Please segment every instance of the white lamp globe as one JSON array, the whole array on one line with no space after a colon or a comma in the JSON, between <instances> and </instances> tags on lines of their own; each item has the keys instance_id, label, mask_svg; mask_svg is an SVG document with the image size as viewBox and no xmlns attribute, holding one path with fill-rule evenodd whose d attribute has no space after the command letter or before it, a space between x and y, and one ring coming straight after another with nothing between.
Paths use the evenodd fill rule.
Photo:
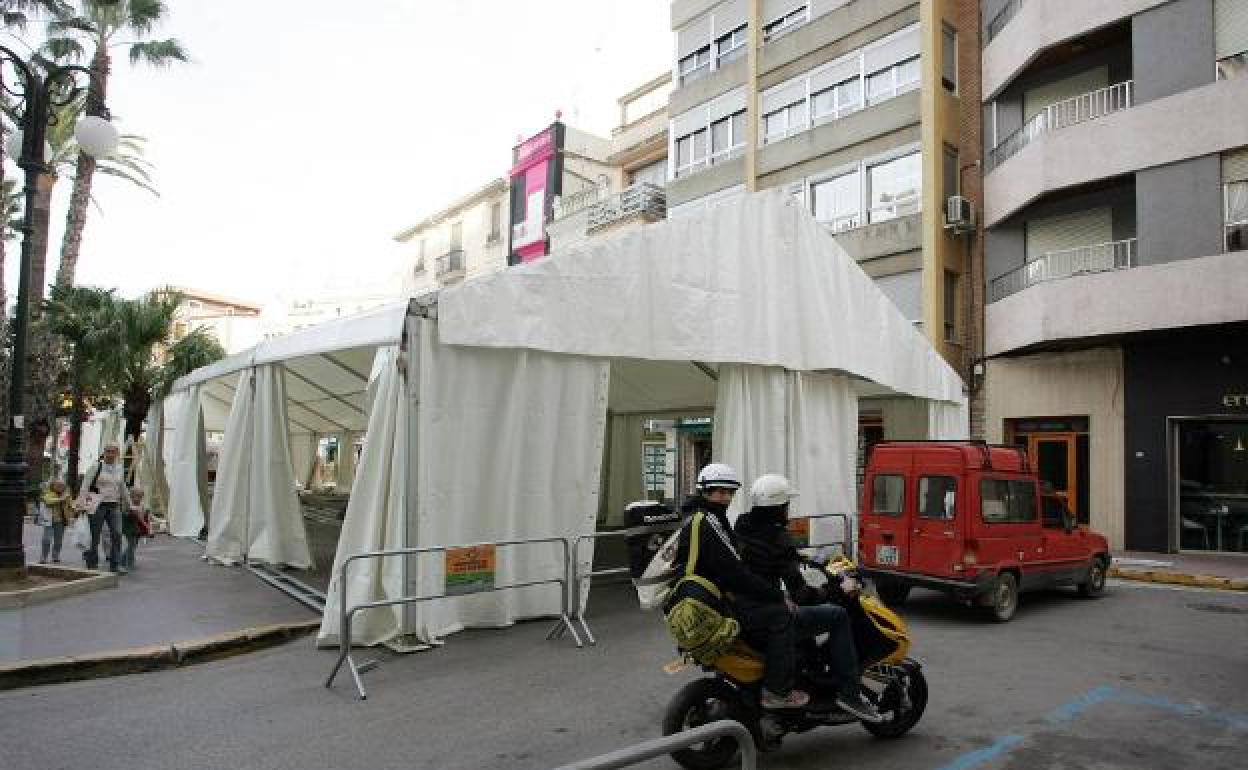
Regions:
<instances>
[{"instance_id":1,"label":"white lamp globe","mask_svg":"<svg viewBox=\"0 0 1248 770\"><path fill-rule=\"evenodd\" d=\"M94 116L86 116L75 127L74 136L81 149L89 155L96 158L105 158L111 155L116 149L120 140L119 133L110 121Z\"/></svg>"},{"instance_id":2,"label":"white lamp globe","mask_svg":"<svg viewBox=\"0 0 1248 770\"><path fill-rule=\"evenodd\" d=\"M9 134L4 146L6 157L12 159L15 163L19 162L21 158L24 140L24 135L22 130L18 129ZM44 146L44 159L47 160L52 154L52 149L50 144L45 141Z\"/></svg>"}]
</instances>

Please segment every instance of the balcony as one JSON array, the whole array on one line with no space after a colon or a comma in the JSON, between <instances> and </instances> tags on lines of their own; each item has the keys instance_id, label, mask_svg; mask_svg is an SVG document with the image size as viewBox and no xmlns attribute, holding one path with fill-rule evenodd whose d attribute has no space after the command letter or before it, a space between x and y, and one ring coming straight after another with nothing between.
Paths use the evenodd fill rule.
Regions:
<instances>
[{"instance_id":1,"label":"balcony","mask_svg":"<svg viewBox=\"0 0 1248 770\"><path fill-rule=\"evenodd\" d=\"M594 205L589 210L587 232L593 233L627 221L638 220L644 223L649 223L663 220L666 216L666 194L664 188L648 183L642 183L631 186L620 193Z\"/></svg>"},{"instance_id":2,"label":"balcony","mask_svg":"<svg viewBox=\"0 0 1248 770\"><path fill-rule=\"evenodd\" d=\"M1135 266L1137 258L1137 238L1123 240L1047 253L1021 267L992 281L989 288L989 303L995 302L1037 284L1082 274L1129 268Z\"/></svg>"},{"instance_id":3,"label":"balcony","mask_svg":"<svg viewBox=\"0 0 1248 770\"><path fill-rule=\"evenodd\" d=\"M465 257L463 249L454 249L443 255L438 257L436 261L436 276L438 280L444 281L462 277L465 272Z\"/></svg>"},{"instance_id":4,"label":"balcony","mask_svg":"<svg viewBox=\"0 0 1248 770\"><path fill-rule=\"evenodd\" d=\"M581 190L575 193L555 198L552 205L552 221L559 221L570 217L604 200L608 193L608 187L600 185L596 185Z\"/></svg>"},{"instance_id":5,"label":"balcony","mask_svg":"<svg viewBox=\"0 0 1248 770\"><path fill-rule=\"evenodd\" d=\"M1125 81L1111 86L1074 97L1046 106L1022 127L1008 136L989 152L988 171L993 170L1043 135L1130 108L1133 103L1133 81Z\"/></svg>"}]
</instances>

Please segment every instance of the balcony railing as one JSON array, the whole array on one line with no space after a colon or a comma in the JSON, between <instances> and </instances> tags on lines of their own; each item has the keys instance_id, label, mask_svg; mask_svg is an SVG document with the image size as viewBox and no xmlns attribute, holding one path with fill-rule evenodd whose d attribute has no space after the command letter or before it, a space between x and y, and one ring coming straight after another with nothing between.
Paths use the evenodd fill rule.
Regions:
<instances>
[{"instance_id":1,"label":"balcony railing","mask_svg":"<svg viewBox=\"0 0 1248 770\"><path fill-rule=\"evenodd\" d=\"M436 274L439 279L450 277L454 275L461 274L465 271L465 256L462 249L448 251L449 252L437 258L436 267Z\"/></svg>"},{"instance_id":2,"label":"balcony railing","mask_svg":"<svg viewBox=\"0 0 1248 770\"><path fill-rule=\"evenodd\" d=\"M1010 0L987 25L982 45L986 47L1009 23L1017 14L1026 0Z\"/></svg>"},{"instance_id":3,"label":"balcony railing","mask_svg":"<svg viewBox=\"0 0 1248 770\"><path fill-rule=\"evenodd\" d=\"M1056 131L1130 108L1133 103L1133 81L1126 81L1048 105L1019 129L1008 136L989 152L989 171L996 168L1044 134Z\"/></svg>"},{"instance_id":4,"label":"balcony railing","mask_svg":"<svg viewBox=\"0 0 1248 770\"><path fill-rule=\"evenodd\" d=\"M594 205L589 211L587 231L591 232L630 218L639 217L648 222L663 220L666 215L666 197L664 188L648 183L641 183L630 186L620 193Z\"/></svg>"},{"instance_id":5,"label":"balcony railing","mask_svg":"<svg viewBox=\"0 0 1248 770\"><path fill-rule=\"evenodd\" d=\"M1047 253L1021 267L992 281L989 288L989 302L995 302L1039 283L1086 273L1092 273L1134 267L1137 259L1137 238L1123 240Z\"/></svg>"},{"instance_id":6,"label":"balcony railing","mask_svg":"<svg viewBox=\"0 0 1248 770\"><path fill-rule=\"evenodd\" d=\"M608 189L600 184L582 189L578 192L556 198L552 206L552 220L556 221L576 214L605 199L608 193Z\"/></svg>"}]
</instances>

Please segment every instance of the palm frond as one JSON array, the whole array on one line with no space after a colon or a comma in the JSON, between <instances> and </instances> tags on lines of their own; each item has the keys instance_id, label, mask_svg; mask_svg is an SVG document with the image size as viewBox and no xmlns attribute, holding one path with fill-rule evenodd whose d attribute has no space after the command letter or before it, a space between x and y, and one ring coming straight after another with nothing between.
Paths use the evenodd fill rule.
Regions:
<instances>
[{"instance_id":1,"label":"palm frond","mask_svg":"<svg viewBox=\"0 0 1248 770\"><path fill-rule=\"evenodd\" d=\"M71 16L66 18L58 18L48 22L46 26L48 36L62 37L75 32L80 32L90 35L98 35L98 28L89 20L81 17Z\"/></svg>"},{"instance_id":2,"label":"palm frond","mask_svg":"<svg viewBox=\"0 0 1248 770\"><path fill-rule=\"evenodd\" d=\"M157 68L169 67L175 62L185 63L189 61L189 56L180 42L171 38L163 41L151 41L135 42L130 45L129 58L132 65L144 63Z\"/></svg>"},{"instance_id":3,"label":"palm frond","mask_svg":"<svg viewBox=\"0 0 1248 770\"><path fill-rule=\"evenodd\" d=\"M156 197L160 197L160 193L151 183L131 174L119 169L97 164L95 171L98 174L122 179L137 187L150 193ZM97 203L97 210L101 210L98 205Z\"/></svg>"},{"instance_id":4,"label":"palm frond","mask_svg":"<svg viewBox=\"0 0 1248 770\"><path fill-rule=\"evenodd\" d=\"M64 37L46 39L38 50L52 60L57 61L82 61L87 58L86 51L83 45L76 39Z\"/></svg>"},{"instance_id":5,"label":"palm frond","mask_svg":"<svg viewBox=\"0 0 1248 770\"><path fill-rule=\"evenodd\" d=\"M29 22L28 17L23 12L10 11L6 10L0 14L0 23L4 28L24 32Z\"/></svg>"},{"instance_id":6,"label":"palm frond","mask_svg":"<svg viewBox=\"0 0 1248 770\"><path fill-rule=\"evenodd\" d=\"M168 8L162 0L129 0L126 9L125 27L134 32L141 35L148 35L156 25L165 18L168 12Z\"/></svg>"}]
</instances>

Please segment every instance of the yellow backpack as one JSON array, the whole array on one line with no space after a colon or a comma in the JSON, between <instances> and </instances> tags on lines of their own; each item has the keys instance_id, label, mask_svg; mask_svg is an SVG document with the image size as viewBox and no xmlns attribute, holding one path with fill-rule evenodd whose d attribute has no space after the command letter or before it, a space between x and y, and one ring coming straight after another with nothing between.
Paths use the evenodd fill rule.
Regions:
<instances>
[{"instance_id":1,"label":"yellow backpack","mask_svg":"<svg viewBox=\"0 0 1248 770\"><path fill-rule=\"evenodd\" d=\"M699 550L700 528L705 515L699 512L693 515L691 526L689 554L684 574L673 587L667 603L665 617L669 629L680 650L700 664L711 665L731 648L740 633L739 623L731 614L718 587L708 580L694 573Z\"/></svg>"}]
</instances>

